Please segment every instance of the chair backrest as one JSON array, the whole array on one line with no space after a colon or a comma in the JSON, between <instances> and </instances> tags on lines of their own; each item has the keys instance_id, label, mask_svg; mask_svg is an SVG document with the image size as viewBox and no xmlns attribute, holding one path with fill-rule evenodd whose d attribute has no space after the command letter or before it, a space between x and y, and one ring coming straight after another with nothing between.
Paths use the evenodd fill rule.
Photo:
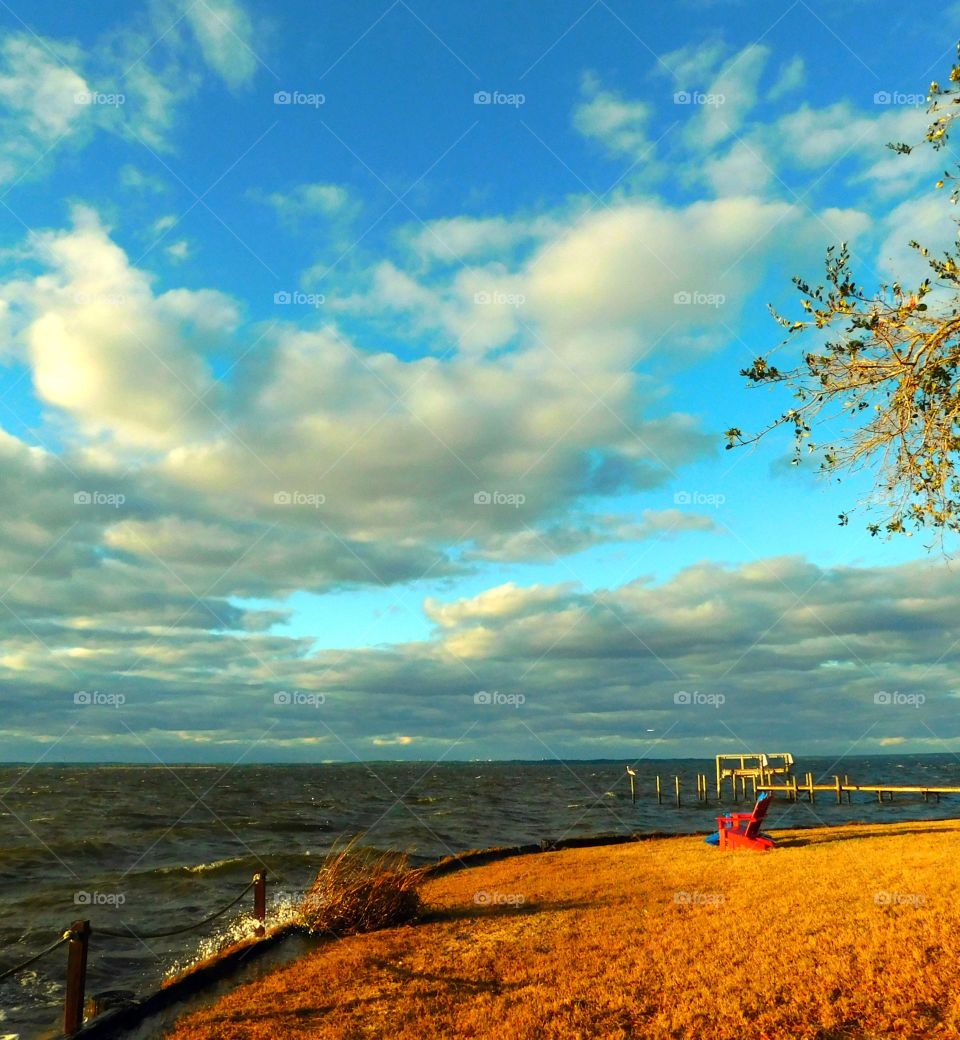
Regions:
<instances>
[{"instance_id":1,"label":"chair backrest","mask_svg":"<svg viewBox=\"0 0 960 1040\"><path fill-rule=\"evenodd\" d=\"M749 837L753 837L759 832L761 824L766 815L773 800L773 792L766 792L760 796L755 805L751 816L744 831L745 836Z\"/></svg>"}]
</instances>

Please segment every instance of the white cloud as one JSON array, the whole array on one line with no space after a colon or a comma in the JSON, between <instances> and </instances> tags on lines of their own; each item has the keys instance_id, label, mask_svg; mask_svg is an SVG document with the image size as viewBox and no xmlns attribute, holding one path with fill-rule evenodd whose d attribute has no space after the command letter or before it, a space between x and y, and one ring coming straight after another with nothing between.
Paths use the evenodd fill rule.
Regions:
<instances>
[{"instance_id":1,"label":"white cloud","mask_svg":"<svg viewBox=\"0 0 960 1040\"><path fill-rule=\"evenodd\" d=\"M242 5L234 0L197 0L186 9L186 17L195 34L206 61L232 88L248 84L257 71L258 60L253 47L253 27L250 17Z\"/></svg>"},{"instance_id":2,"label":"white cloud","mask_svg":"<svg viewBox=\"0 0 960 1040\"><path fill-rule=\"evenodd\" d=\"M671 538L680 533L689 531L712 532L717 530L715 521L709 516L672 509L668 510L645 510L639 523L627 516L613 515L604 516L572 514L557 522L542 529L530 529L488 536L482 550L467 553L465 558L516 562L549 561L604 544Z\"/></svg>"},{"instance_id":3,"label":"white cloud","mask_svg":"<svg viewBox=\"0 0 960 1040\"><path fill-rule=\"evenodd\" d=\"M128 99L122 110L123 121L118 122L118 131L142 142L155 151L167 151L170 147L170 139L174 130L180 105L198 89L200 81L199 75L183 67L177 59L158 71L144 61L133 64L125 71L123 84ZM146 36L134 36L127 44L126 49L113 59L121 66L126 61L134 62L138 49L145 46Z\"/></svg>"},{"instance_id":4,"label":"white cloud","mask_svg":"<svg viewBox=\"0 0 960 1040\"><path fill-rule=\"evenodd\" d=\"M714 102L696 105L696 110L684 129L685 138L691 146L707 151L738 132L757 102L759 80L766 67L770 54L769 47L757 44L751 44L730 58L702 92Z\"/></svg>"},{"instance_id":5,"label":"white cloud","mask_svg":"<svg viewBox=\"0 0 960 1040\"><path fill-rule=\"evenodd\" d=\"M167 189L167 184L160 178L146 173L138 167L132 164L125 164L119 169L118 179L120 186L138 192L164 193Z\"/></svg>"},{"instance_id":6,"label":"white cloud","mask_svg":"<svg viewBox=\"0 0 960 1040\"><path fill-rule=\"evenodd\" d=\"M701 43L687 45L661 56L661 62L657 67L658 72L667 69L673 77L674 84L679 91L690 91L704 87L717 69L729 49L721 40L714 40Z\"/></svg>"},{"instance_id":7,"label":"white cloud","mask_svg":"<svg viewBox=\"0 0 960 1040\"><path fill-rule=\"evenodd\" d=\"M719 348L763 275L772 250L783 257L783 241L789 241L789 259L819 259L832 231L852 238L863 229L866 218L857 211L823 210L814 221L806 206L742 195L750 183L751 158L739 150L727 157L729 163L707 171L717 190L739 191L737 195L675 207L654 199L625 199L558 224L546 238L531 241L525 258L508 263L464 264L450 275L404 269L388 259L375 265L367 290L333 302L332 309L367 316L391 315L391 332L428 340L431 350L481 356L508 346L544 365L568 364L581 376L590 371L618 373L633 359L655 346L661 354L688 355ZM509 230L500 227L488 230L509 239Z\"/></svg>"},{"instance_id":8,"label":"white cloud","mask_svg":"<svg viewBox=\"0 0 960 1040\"><path fill-rule=\"evenodd\" d=\"M737 565L700 562L659 583L647 578L588 593L576 584L501 584L464 598L427 598L423 608L435 627L430 638L384 649L310 651L304 642L243 628L253 618L195 610L188 623L148 628L157 615L156 596L135 598L137 574L112 576L123 588L110 610L105 598L111 587L101 565L80 567L70 586L80 604L89 594L96 612L68 614L43 629L64 671L8 614L0 619L4 643L0 672L19 692L6 707L6 729L35 733L38 718L61 733L73 709L70 689L109 689L110 670L125 669L125 721L159 748L189 737L210 742L259 738L268 724L277 745L314 749L316 721L273 705L276 689L325 692L324 722L349 743L400 740L419 743L463 737L466 717L471 724L463 755L530 756L533 732L559 754L583 754L586 738L622 755L653 727L671 754L702 754L703 742L728 739L731 718L744 742L801 743L811 752L861 739L868 728L872 747L957 746L957 648L950 649L960 593L954 571L926 563L874 568L819 567L800 557L779 557ZM191 527L176 543L188 563L192 539L200 556L218 552L224 564L232 555L211 533ZM524 694L523 715L475 707L474 695L482 689ZM696 710L676 700L678 691L724 694L723 709ZM50 573L45 582L27 576L34 605L66 586ZM891 690L924 696L919 708L885 704L876 694ZM102 715L84 722L101 734ZM222 726L224 716L232 720L226 739ZM226 609L208 600L203 608Z\"/></svg>"},{"instance_id":9,"label":"white cloud","mask_svg":"<svg viewBox=\"0 0 960 1040\"><path fill-rule=\"evenodd\" d=\"M734 142L725 154L704 159L701 171L704 178L717 196L745 195L764 195L775 178L772 162L764 153L762 143L755 139L749 141L743 139Z\"/></svg>"},{"instance_id":10,"label":"white cloud","mask_svg":"<svg viewBox=\"0 0 960 1040\"><path fill-rule=\"evenodd\" d=\"M314 182L296 185L288 191L265 194L254 192L253 196L271 206L282 219L292 224L298 224L303 218L324 217L345 220L351 219L359 212L360 206L347 187L332 183Z\"/></svg>"},{"instance_id":11,"label":"white cloud","mask_svg":"<svg viewBox=\"0 0 960 1040\"><path fill-rule=\"evenodd\" d=\"M772 101L777 100L787 94L799 89L806 82L806 66L802 56L796 55L788 63L782 66L777 79L767 96L767 100Z\"/></svg>"},{"instance_id":12,"label":"white cloud","mask_svg":"<svg viewBox=\"0 0 960 1040\"><path fill-rule=\"evenodd\" d=\"M933 256L942 257L943 252L956 250L958 233L955 210L949 200L948 188L938 192L928 190L918 197L909 198L892 209L882 222L883 238L878 250L878 270L890 281L900 281L905 287L917 284L925 278L934 276L926 260L908 245L910 241L916 241L928 249Z\"/></svg>"},{"instance_id":13,"label":"white cloud","mask_svg":"<svg viewBox=\"0 0 960 1040\"><path fill-rule=\"evenodd\" d=\"M530 263L526 281L527 311L542 324L548 342L578 364L601 364L604 358L635 354L638 343L651 345L666 332L729 322L743 304L762 267L767 235L776 227L795 226L803 215L784 202L763 202L753 199L723 199L674 208L655 201L632 202L591 213L540 251ZM705 302L677 305L677 293L723 296L720 306ZM670 349L669 338L661 348ZM605 340L604 332L615 334Z\"/></svg>"},{"instance_id":14,"label":"white cloud","mask_svg":"<svg viewBox=\"0 0 960 1040\"><path fill-rule=\"evenodd\" d=\"M21 35L6 37L0 46L2 69L0 73L0 103L20 119L23 130L42 141L49 142L71 131L78 120L90 112L82 102L88 91L86 80L66 63L65 57L79 58L76 52L55 43Z\"/></svg>"},{"instance_id":15,"label":"white cloud","mask_svg":"<svg viewBox=\"0 0 960 1040\"><path fill-rule=\"evenodd\" d=\"M198 0L181 11L169 0L155 0L118 28L111 29L85 46L33 35L10 33L0 38L0 180L11 180L33 169L47 154L55 155L59 144L81 145L87 143L95 130L135 138L156 151L169 148L180 105L198 90L202 81L200 58L232 88L248 83L256 71L257 60L251 47L253 27L249 16L237 0ZM120 173L125 186L156 188L156 183L127 164ZM191 28L196 44L178 23ZM91 96L112 99L90 102Z\"/></svg>"},{"instance_id":16,"label":"white cloud","mask_svg":"<svg viewBox=\"0 0 960 1040\"><path fill-rule=\"evenodd\" d=\"M79 66L82 57L78 49L49 40L25 35L7 35L0 44L0 181L9 181L25 173L62 139L73 139L81 128L91 126L95 114L94 107L81 102L89 93L88 81L72 66Z\"/></svg>"},{"instance_id":17,"label":"white cloud","mask_svg":"<svg viewBox=\"0 0 960 1040\"><path fill-rule=\"evenodd\" d=\"M191 251L189 241L181 239L171 244L165 248L166 254L173 260L178 262L184 260L190 255Z\"/></svg>"},{"instance_id":18,"label":"white cloud","mask_svg":"<svg viewBox=\"0 0 960 1040\"><path fill-rule=\"evenodd\" d=\"M36 391L43 402L66 411L88 435L106 434L123 444L143 447L174 443L206 419L198 399L215 388L204 358L192 352L182 336L183 323L194 318L189 300L219 300L218 319L235 312L220 294L205 292L199 296L182 291L154 296L148 276L133 267L91 210L77 209L72 231L36 233L29 244L33 256L47 267L47 272L35 278L7 284L6 292L22 313L21 337L31 363Z\"/></svg>"},{"instance_id":19,"label":"white cloud","mask_svg":"<svg viewBox=\"0 0 960 1040\"><path fill-rule=\"evenodd\" d=\"M642 101L626 100L616 92L602 90L594 75L586 75L584 79L582 89L587 98L574 109L573 125L582 134L597 141L614 154L630 156L635 159L652 158L652 144L648 136L648 126L652 113L652 106Z\"/></svg>"},{"instance_id":20,"label":"white cloud","mask_svg":"<svg viewBox=\"0 0 960 1040\"><path fill-rule=\"evenodd\" d=\"M480 218L461 216L432 220L419 225L402 235L402 240L417 257L428 262L452 263L474 259L501 259L512 252L520 245L542 240L557 232L563 224L560 218L546 214L538 217L490 217Z\"/></svg>"},{"instance_id":21,"label":"white cloud","mask_svg":"<svg viewBox=\"0 0 960 1040\"><path fill-rule=\"evenodd\" d=\"M77 459L110 473L134 468L127 497L148 486L151 507L117 517L104 544L143 566L164 559L195 588L216 588L224 594L259 595L360 582L409 580L429 570L437 577L456 568L445 555L458 544L490 557L516 555L521 545L507 536L542 528L558 553L576 552L583 542L647 536L649 529L606 518L589 522L586 536L564 537L556 521L585 498L657 486L669 476L668 468L712 449L713 441L689 415L664 413L647 383L624 359L610 359L594 373L545 364L537 341L492 357L472 345L468 310L450 312L445 320L461 331L461 352L409 360L370 349L328 321L312 329L277 323L224 384L214 379L208 358L240 347L235 334L240 316L235 302L216 290L177 288L158 293L149 274L133 266L93 212L79 208L72 229L32 235L23 252L26 272L2 285L12 339L31 368L36 394ZM499 304L474 302L477 286L512 286L517 276L478 269L457 272L447 298L466 300L494 337ZM392 267L378 285L394 307L429 308L430 290ZM522 495L523 509L477 503L476 495L486 490ZM293 492L323 497L323 509L278 503L276 495ZM247 558L242 549L269 532L269 543ZM223 551L237 557L224 580Z\"/></svg>"},{"instance_id":22,"label":"white cloud","mask_svg":"<svg viewBox=\"0 0 960 1040\"><path fill-rule=\"evenodd\" d=\"M849 159L864 168L860 176L878 182L895 178L902 184L939 165L940 161L930 149L917 150L911 157L897 156L885 147L888 142L904 141L914 143L921 140L929 119L920 107L876 105L872 111L857 110L849 101L839 101L823 108L815 108L805 103L794 111L778 119L771 127L783 161L803 167L823 167Z\"/></svg>"},{"instance_id":23,"label":"white cloud","mask_svg":"<svg viewBox=\"0 0 960 1040\"><path fill-rule=\"evenodd\" d=\"M377 314L390 313L407 322L402 331L411 336L435 335L444 353L454 346L462 353L480 355L509 343L517 333L525 299L523 279L498 262L474 267L464 266L444 285L429 284L395 265L392 261L384 260L375 266L368 292L334 303L334 308L356 314Z\"/></svg>"}]
</instances>

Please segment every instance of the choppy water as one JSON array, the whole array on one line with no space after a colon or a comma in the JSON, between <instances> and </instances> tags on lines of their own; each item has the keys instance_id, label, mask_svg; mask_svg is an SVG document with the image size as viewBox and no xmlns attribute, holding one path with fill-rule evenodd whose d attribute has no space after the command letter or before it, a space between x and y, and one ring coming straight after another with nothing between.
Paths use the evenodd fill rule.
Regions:
<instances>
[{"instance_id":1,"label":"choppy water","mask_svg":"<svg viewBox=\"0 0 960 1040\"><path fill-rule=\"evenodd\" d=\"M152 932L199 920L230 900L262 866L268 870L270 901L288 907L314 878L319 861L335 842L362 833L364 845L408 850L416 861L469 849L611 833L708 831L713 827L716 804L695 804L695 775L714 775L712 759L637 763L637 804L631 805L623 762L461 763L383 763L304 766L174 767L0 766L0 972L50 944L72 921L87 917L93 924L87 994L109 989L151 990L174 966L188 964L245 926L246 903L202 932L159 940L97 938L96 927ZM66 955L63 946L14 979L0 983L0 1031L30 1038L49 1035L59 1019ZM926 803L917 797L879 804L865 796L839 808L824 796L815 805L776 803L766 829L845 822L951 818L960 814L960 795ZM960 785L960 760L950 755L798 760L796 773L847 773L855 783ZM678 810L672 800L672 776L681 775L685 805ZM653 777L664 777L664 804L656 804Z\"/></svg>"}]
</instances>

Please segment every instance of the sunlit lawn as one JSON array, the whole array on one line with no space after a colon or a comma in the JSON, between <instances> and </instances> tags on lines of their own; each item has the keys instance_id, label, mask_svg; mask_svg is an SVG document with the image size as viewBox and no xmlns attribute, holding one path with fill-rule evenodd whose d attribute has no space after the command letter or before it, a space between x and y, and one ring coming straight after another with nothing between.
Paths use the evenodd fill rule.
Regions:
<instances>
[{"instance_id":1,"label":"sunlit lawn","mask_svg":"<svg viewBox=\"0 0 960 1040\"><path fill-rule=\"evenodd\" d=\"M423 892L433 911L424 923L335 941L257 982L243 985L211 1008L186 1017L172 1035L178 1040L297 1037L506 1038L576 1037L742 1038L939 1037L960 1034L960 822L782 832L783 847L766 854L723 854L693 838L660 839L631 845L524 856L434 879Z\"/></svg>"}]
</instances>

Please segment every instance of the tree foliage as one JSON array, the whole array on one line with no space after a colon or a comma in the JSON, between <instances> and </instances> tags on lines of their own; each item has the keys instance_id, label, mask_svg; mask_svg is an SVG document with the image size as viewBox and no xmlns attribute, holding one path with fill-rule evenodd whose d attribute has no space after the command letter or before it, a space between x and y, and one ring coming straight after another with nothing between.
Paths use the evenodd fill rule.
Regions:
<instances>
[{"instance_id":1,"label":"tree foliage","mask_svg":"<svg viewBox=\"0 0 960 1040\"><path fill-rule=\"evenodd\" d=\"M908 534L920 529L932 530L938 538L960 527L960 250L934 256L918 242L909 243L926 260L931 274L910 288L895 282L867 290L854 280L846 244L827 250L825 284L812 286L799 277L794 278L804 316L793 321L770 309L788 333L786 340L741 372L751 386L782 384L793 391L795 404L758 433L746 436L738 427L726 431L727 448L756 442L781 426L792 428L795 440L793 463L815 454L823 472L839 477L864 468L874 472L873 490L865 504L879 511L881 517L867 525L871 534ZM932 117L925 136L927 144L940 150L949 138L951 123L960 112L960 62L952 67L949 87L930 85L927 111ZM803 335L810 344L800 360L785 368L772 364L771 355ZM839 434L820 446L811 438L815 427L837 426ZM945 171L936 188L942 189L949 180L960 185L959 172ZM915 146L899 143L887 146L907 156ZM951 198L956 204L960 188L955 186ZM841 513L840 524L848 523L848 513Z\"/></svg>"}]
</instances>

